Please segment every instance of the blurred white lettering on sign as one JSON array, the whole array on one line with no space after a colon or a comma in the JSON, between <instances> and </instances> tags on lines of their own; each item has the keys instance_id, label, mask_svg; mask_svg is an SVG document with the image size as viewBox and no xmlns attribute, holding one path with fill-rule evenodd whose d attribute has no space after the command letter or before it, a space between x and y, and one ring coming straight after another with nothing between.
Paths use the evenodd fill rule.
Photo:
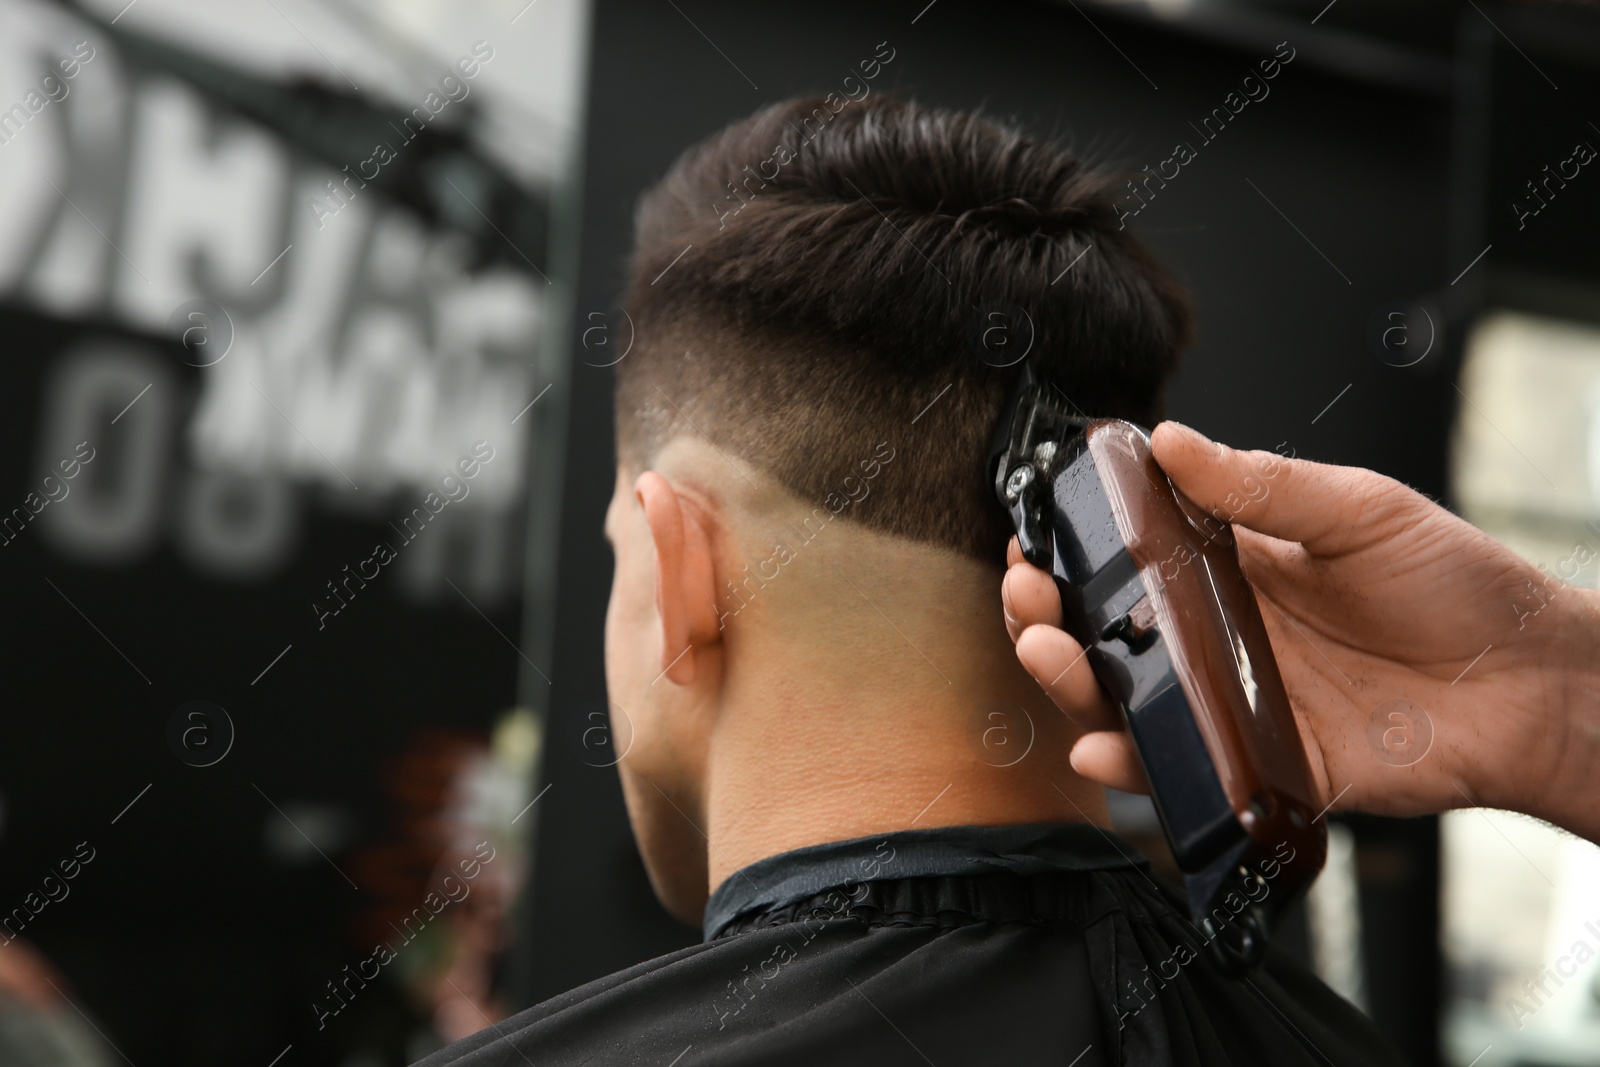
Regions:
<instances>
[{"instance_id":1,"label":"blurred white lettering on sign","mask_svg":"<svg viewBox=\"0 0 1600 1067\"><path fill-rule=\"evenodd\" d=\"M325 225L304 206L343 174L247 119L217 107L185 81L129 68L113 43L60 8L27 2L0 14L0 100L24 99L48 77L66 76L56 57L76 57L71 94L30 117L29 132L1 146L0 294L60 318L107 320L161 337L175 308L202 299L225 311L230 332L224 357L200 366L201 391L190 413L167 354L135 341L88 344L47 376L40 456L57 454L63 441L99 440L99 412L120 396L110 414L155 382L117 429L144 450L131 461L117 460L82 509L66 508L48 525L53 550L108 562L137 557L169 526L184 556L198 569L241 580L264 579L293 553L302 504L382 522L479 438L503 442L502 459L484 472L453 522L456 537L474 541L469 586L490 597L511 592L517 560L511 528L524 491L528 419L512 422L535 394L533 369L547 283L510 265L467 270L465 237L428 228L412 211L373 194L344 204L337 226ZM419 554L401 588L424 597L445 586L440 558ZM167 476L180 479L175 492L155 491Z\"/></svg>"}]
</instances>

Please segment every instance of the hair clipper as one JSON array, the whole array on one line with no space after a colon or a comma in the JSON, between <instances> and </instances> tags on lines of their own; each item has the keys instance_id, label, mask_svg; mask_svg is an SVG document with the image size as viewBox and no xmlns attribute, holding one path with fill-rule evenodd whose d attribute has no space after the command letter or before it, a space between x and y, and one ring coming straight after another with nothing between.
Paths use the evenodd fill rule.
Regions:
<instances>
[{"instance_id":1,"label":"hair clipper","mask_svg":"<svg viewBox=\"0 0 1600 1067\"><path fill-rule=\"evenodd\" d=\"M1052 575L1062 601L1064 629L1082 645L1097 680L1121 710L1152 790L1154 805L1184 881L1191 916L1204 932L1215 960L1234 973L1261 960L1272 919L1308 886L1326 859L1326 826L1318 817L1311 771L1252 588L1242 573L1230 524L1206 514L1175 488L1154 460L1146 431L1127 420L1074 417L1064 396L1039 383L1025 363L1017 389L1001 417L990 458L994 489L1013 522L1024 558Z\"/></svg>"}]
</instances>

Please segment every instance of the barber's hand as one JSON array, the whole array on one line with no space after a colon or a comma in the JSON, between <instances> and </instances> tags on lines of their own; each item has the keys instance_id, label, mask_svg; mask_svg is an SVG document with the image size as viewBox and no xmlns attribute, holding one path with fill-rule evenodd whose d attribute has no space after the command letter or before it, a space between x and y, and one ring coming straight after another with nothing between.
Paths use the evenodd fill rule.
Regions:
<instances>
[{"instance_id":1,"label":"barber's hand","mask_svg":"<svg viewBox=\"0 0 1600 1067\"><path fill-rule=\"evenodd\" d=\"M1403 817L1470 805L1522 810L1600 842L1600 597L1544 573L1486 534L1396 480L1369 471L1228 448L1170 421L1152 433L1153 455L1178 487L1206 512L1233 522L1243 569L1253 585L1315 776L1321 804ZM1125 790L1148 791L1119 714L1094 680L1080 645L1060 629L1060 597L1046 573L1024 562L1013 539L1003 591L1007 623L1023 665L1085 733L1070 752L1073 768L1096 782ZM1582 544L1553 569L1568 577L1594 554Z\"/></svg>"}]
</instances>

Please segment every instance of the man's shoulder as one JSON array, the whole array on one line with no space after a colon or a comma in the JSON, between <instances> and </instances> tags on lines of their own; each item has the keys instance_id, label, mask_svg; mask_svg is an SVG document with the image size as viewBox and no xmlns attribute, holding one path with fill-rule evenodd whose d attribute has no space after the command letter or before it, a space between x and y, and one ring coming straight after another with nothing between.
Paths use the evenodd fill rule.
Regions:
<instances>
[{"instance_id":1,"label":"man's shoulder","mask_svg":"<svg viewBox=\"0 0 1600 1067\"><path fill-rule=\"evenodd\" d=\"M762 926L663 956L564 993L493 1026L424 1060L418 1067L462 1067L519 1062L513 1048L538 1064L631 1063L687 1066L694 1062L779 1064L919 1062L918 1049L949 1063L989 1062L1066 1063L1096 1040L1100 1027L1081 937L1045 927L943 924L886 919L875 923L847 920ZM1088 1056L1078 1067L1094 1067Z\"/></svg>"},{"instance_id":2,"label":"man's shoulder","mask_svg":"<svg viewBox=\"0 0 1600 1067\"><path fill-rule=\"evenodd\" d=\"M539 1064L761 1065L924 1063L1161 1067L1169 1065L1394 1065L1400 1062L1366 1019L1296 962L1276 951L1248 976L1232 977L1213 966L1203 938L1149 876L1133 869L876 880L740 912L710 941L637 965L544 1002L436 1054L418 1067L484 1067L524 1061Z\"/></svg>"}]
</instances>

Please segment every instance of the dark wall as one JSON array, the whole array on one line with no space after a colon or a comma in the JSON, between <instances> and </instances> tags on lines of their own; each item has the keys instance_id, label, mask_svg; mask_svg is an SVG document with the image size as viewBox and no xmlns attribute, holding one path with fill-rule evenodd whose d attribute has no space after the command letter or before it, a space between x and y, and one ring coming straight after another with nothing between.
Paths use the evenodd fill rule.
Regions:
<instances>
[{"instance_id":1,"label":"dark wall","mask_svg":"<svg viewBox=\"0 0 1600 1067\"><path fill-rule=\"evenodd\" d=\"M1384 364L1367 344L1368 324L1381 305L1444 288L1464 263L1449 263L1450 108L1443 94L1367 86L1317 64L1319 31L1305 24L1236 47L1081 4L874 2L837 6L599 0L593 34L574 358L587 355L576 334L613 304L636 196L690 143L766 103L794 94L829 91L884 41L896 55L872 87L944 106L984 109L1098 156L1155 165L1186 140L1198 154L1133 220L1133 226L1195 294L1201 332L1169 394L1169 413L1237 446L1272 448L1284 441L1301 456L1376 468L1437 497L1445 494L1444 441L1455 397L1447 343L1406 371ZM530 933L536 996L541 998L698 937L665 917L649 896L627 829L614 770L599 767L578 739L590 712L603 711L602 630L610 563L599 529L613 480L609 371L576 364L557 615L563 621L545 775L554 785L542 815ZM1425 892L1409 894L1409 927L1395 923L1396 966L1372 992L1380 1018L1420 1063L1429 1061L1436 980L1429 822L1398 831L1419 839ZM1209 144L1191 128L1285 39L1296 58Z\"/></svg>"},{"instance_id":2,"label":"dark wall","mask_svg":"<svg viewBox=\"0 0 1600 1067\"><path fill-rule=\"evenodd\" d=\"M105 563L62 558L44 535L48 511L5 543L0 598L6 606L0 672L8 681L0 772L5 837L0 882L9 938L21 933L60 968L109 1036L137 1062L211 1064L243 1048L276 1051L294 1041L304 1064L334 1064L355 1039L351 1026L319 1034L311 1006L326 981L371 949L350 935L353 920L382 898L384 879L362 867L364 853L394 834L384 780L390 762L423 739L436 748L440 729L482 735L513 696L517 657L489 627L448 603L419 606L395 595L398 582L378 583L321 633L310 605L342 568L369 555L381 520L330 516L316 509L317 493L296 488L302 544L270 581L224 582L197 571L181 550L178 497L197 475L186 463L181 435L199 385L176 345L119 327L52 318L0 303L0 322L14 350L0 407L0 490L17 506L63 452L36 447L50 435L41 400L72 354L90 345L112 346L171 392L162 403L130 408L116 425L120 395L79 426L96 451L56 509L145 489L158 499L160 533L148 551ZM42 881L74 854L94 856L58 900L36 904ZM296 833L285 810L321 841L327 860L306 851L293 863L266 843ZM397 997L381 991L363 999L361 1013L393 1010L395 1031L410 1025ZM198 698L227 713L192 725L178 711ZM491 608L500 627L512 628L514 616L504 603ZM159 454L144 463L129 459L144 447ZM325 813L321 830L304 812Z\"/></svg>"}]
</instances>

